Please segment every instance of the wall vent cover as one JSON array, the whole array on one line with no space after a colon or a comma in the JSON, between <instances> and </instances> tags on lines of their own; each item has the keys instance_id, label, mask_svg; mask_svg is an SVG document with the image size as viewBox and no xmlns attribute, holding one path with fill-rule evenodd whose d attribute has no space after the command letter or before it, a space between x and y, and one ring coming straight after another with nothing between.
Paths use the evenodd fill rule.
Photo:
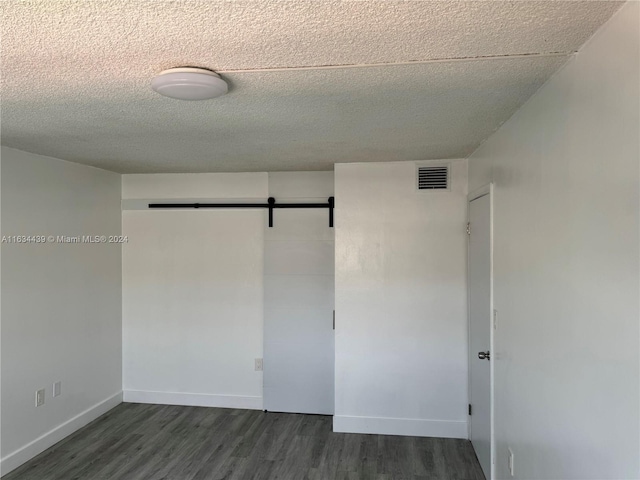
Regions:
<instances>
[{"instance_id":1,"label":"wall vent cover","mask_svg":"<svg viewBox=\"0 0 640 480\"><path fill-rule=\"evenodd\" d=\"M449 165L441 165L437 166L419 166L417 169L417 189L426 191L433 190L449 190Z\"/></svg>"}]
</instances>

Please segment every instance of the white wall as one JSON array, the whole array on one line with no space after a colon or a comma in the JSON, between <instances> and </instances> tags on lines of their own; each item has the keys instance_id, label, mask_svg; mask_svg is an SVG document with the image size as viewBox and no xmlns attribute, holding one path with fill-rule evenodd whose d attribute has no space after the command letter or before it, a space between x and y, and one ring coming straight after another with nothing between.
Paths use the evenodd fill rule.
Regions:
<instances>
[{"instance_id":1,"label":"white wall","mask_svg":"<svg viewBox=\"0 0 640 480\"><path fill-rule=\"evenodd\" d=\"M630 1L584 46L578 54L470 158L470 190L492 181L495 185L495 304L499 314L495 339L497 479L509 479L507 447L515 453L515 479L640 479L639 412L639 177L640 139L639 106L640 70L639 3Z\"/></svg>"},{"instance_id":2,"label":"white wall","mask_svg":"<svg viewBox=\"0 0 640 480\"><path fill-rule=\"evenodd\" d=\"M467 375L466 240L467 168L466 159L452 162L452 192L418 192L415 187L416 164L412 162L365 164L339 164L335 166L336 235L336 387L334 429L339 431L467 438Z\"/></svg>"},{"instance_id":3,"label":"white wall","mask_svg":"<svg viewBox=\"0 0 640 480\"><path fill-rule=\"evenodd\" d=\"M222 199L229 198L260 198L266 194L267 174L263 173L211 173L189 174L139 174L123 175L122 180L122 199L170 199L174 200L183 199L214 198Z\"/></svg>"},{"instance_id":4,"label":"white wall","mask_svg":"<svg viewBox=\"0 0 640 480\"><path fill-rule=\"evenodd\" d=\"M22 244L2 243L1 367L2 473L6 473L120 402L121 394L121 252L120 244L59 244L48 242L44 244ZM1 181L2 203L2 235L120 235L120 176L111 172L2 147ZM46 388L45 405L35 408L35 391ZM52 399L52 383L62 381L62 395Z\"/></svg>"},{"instance_id":5,"label":"white wall","mask_svg":"<svg viewBox=\"0 0 640 480\"><path fill-rule=\"evenodd\" d=\"M274 226L270 229L265 222L265 282L264 345L265 353L264 382L265 410L325 414L334 414L334 333L332 327L334 303L334 229L329 227L329 213L326 209L277 209L274 213ZM278 202L325 203L334 192L333 172L280 172L269 174L269 192Z\"/></svg>"},{"instance_id":6,"label":"white wall","mask_svg":"<svg viewBox=\"0 0 640 480\"><path fill-rule=\"evenodd\" d=\"M123 248L123 376L125 401L261 409L262 405L262 372L254 371L254 360L263 356L263 263L265 210L198 210L127 210L123 212L123 234L128 235L129 241ZM146 195L156 198L171 198L177 201L190 196L225 199L254 197L264 199L267 195L267 174L164 175L123 175L123 192L125 199L139 199Z\"/></svg>"}]
</instances>

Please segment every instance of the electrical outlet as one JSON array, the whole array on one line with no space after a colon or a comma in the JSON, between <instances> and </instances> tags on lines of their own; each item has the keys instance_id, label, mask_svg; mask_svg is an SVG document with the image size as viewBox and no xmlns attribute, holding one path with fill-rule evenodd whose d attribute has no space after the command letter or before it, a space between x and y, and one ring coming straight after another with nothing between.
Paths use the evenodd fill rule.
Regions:
<instances>
[{"instance_id":1,"label":"electrical outlet","mask_svg":"<svg viewBox=\"0 0 640 480\"><path fill-rule=\"evenodd\" d=\"M510 475L513 476L515 475L514 468L514 454L510 447L508 450L509 454L508 464L509 468Z\"/></svg>"},{"instance_id":2,"label":"electrical outlet","mask_svg":"<svg viewBox=\"0 0 640 480\"><path fill-rule=\"evenodd\" d=\"M52 392L52 396L55 397L60 396L62 392L61 391L61 381L58 381L53 384Z\"/></svg>"},{"instance_id":3,"label":"electrical outlet","mask_svg":"<svg viewBox=\"0 0 640 480\"><path fill-rule=\"evenodd\" d=\"M36 391L35 402L35 406L38 407L44 405L45 401L45 389L41 389Z\"/></svg>"},{"instance_id":4,"label":"electrical outlet","mask_svg":"<svg viewBox=\"0 0 640 480\"><path fill-rule=\"evenodd\" d=\"M255 361L255 371L263 371L263 359L261 358L256 358Z\"/></svg>"}]
</instances>

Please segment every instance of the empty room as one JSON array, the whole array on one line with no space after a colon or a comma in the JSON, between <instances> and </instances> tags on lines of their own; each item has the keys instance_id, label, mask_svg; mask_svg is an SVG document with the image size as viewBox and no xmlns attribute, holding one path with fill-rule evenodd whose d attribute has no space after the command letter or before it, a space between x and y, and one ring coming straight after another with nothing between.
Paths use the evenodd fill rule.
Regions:
<instances>
[{"instance_id":1,"label":"empty room","mask_svg":"<svg viewBox=\"0 0 640 480\"><path fill-rule=\"evenodd\" d=\"M640 1L431 1L3 0L0 37L0 477L11 480L640 480Z\"/></svg>"}]
</instances>

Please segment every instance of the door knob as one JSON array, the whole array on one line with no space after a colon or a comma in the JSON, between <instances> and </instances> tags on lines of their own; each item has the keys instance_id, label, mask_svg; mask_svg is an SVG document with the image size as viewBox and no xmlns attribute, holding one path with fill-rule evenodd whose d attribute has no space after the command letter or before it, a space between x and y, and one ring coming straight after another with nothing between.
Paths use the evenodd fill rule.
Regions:
<instances>
[{"instance_id":1,"label":"door knob","mask_svg":"<svg viewBox=\"0 0 640 480\"><path fill-rule=\"evenodd\" d=\"M484 360L485 359L490 360L490 352L488 351L484 352L478 352L478 358L482 360Z\"/></svg>"}]
</instances>

